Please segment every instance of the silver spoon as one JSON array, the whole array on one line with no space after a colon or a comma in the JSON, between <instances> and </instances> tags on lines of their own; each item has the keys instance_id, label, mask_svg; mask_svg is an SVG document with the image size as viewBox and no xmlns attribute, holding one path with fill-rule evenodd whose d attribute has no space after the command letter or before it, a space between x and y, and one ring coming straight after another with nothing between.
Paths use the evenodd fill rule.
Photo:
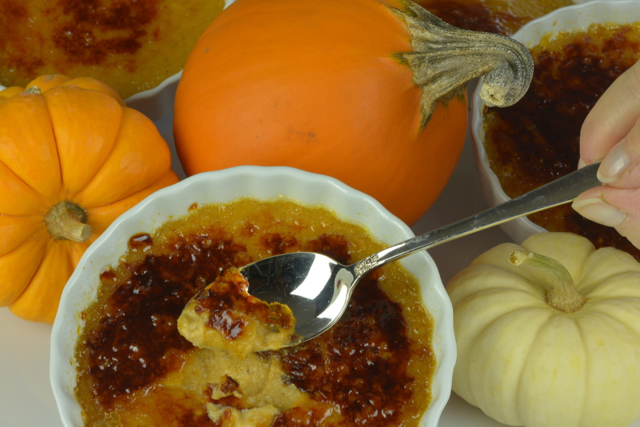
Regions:
<instances>
[{"instance_id":1,"label":"silver spoon","mask_svg":"<svg viewBox=\"0 0 640 427\"><path fill-rule=\"evenodd\" d=\"M586 190L601 185L596 175L599 164L592 164L507 202L457 222L397 244L350 265L342 265L325 255L307 252L288 253L271 257L246 265L239 270L249 280L249 294L268 302L280 302L290 307L297 322L291 346L307 341L321 334L336 324L345 311L353 290L361 278L369 272L390 262L408 255L505 222L526 215L569 202Z\"/></svg>"}]
</instances>

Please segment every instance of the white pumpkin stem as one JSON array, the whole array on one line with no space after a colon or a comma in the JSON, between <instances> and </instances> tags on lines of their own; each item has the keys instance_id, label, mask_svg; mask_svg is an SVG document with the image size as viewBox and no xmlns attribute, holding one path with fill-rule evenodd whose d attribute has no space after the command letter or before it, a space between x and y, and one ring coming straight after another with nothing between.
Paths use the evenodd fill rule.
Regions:
<instances>
[{"instance_id":1,"label":"white pumpkin stem","mask_svg":"<svg viewBox=\"0 0 640 427\"><path fill-rule=\"evenodd\" d=\"M532 272L539 278L546 290L546 301L549 306L566 313L570 313L578 310L586 303L587 299L578 293L572 278L570 274L564 266L559 262L551 258L535 253L517 250L511 253L508 260L514 265L528 268Z\"/></svg>"},{"instance_id":2,"label":"white pumpkin stem","mask_svg":"<svg viewBox=\"0 0 640 427\"><path fill-rule=\"evenodd\" d=\"M54 239L59 240L70 240L76 242L84 242L92 235L92 227L86 223L88 218L85 210L77 204L64 200L52 207L45 217L45 223L49 232Z\"/></svg>"},{"instance_id":3,"label":"white pumpkin stem","mask_svg":"<svg viewBox=\"0 0 640 427\"><path fill-rule=\"evenodd\" d=\"M445 103L457 96L463 95L467 83L473 79L484 76L480 96L488 106L506 107L515 104L527 91L533 76L534 64L529 50L522 44L511 38L497 34L461 29L448 24L411 0L405 0L403 10L391 8L406 24L411 36L412 52L398 53L398 57L407 63L413 72L414 83L423 89L421 105L423 118L422 127L426 126L439 101Z\"/></svg>"}]
</instances>

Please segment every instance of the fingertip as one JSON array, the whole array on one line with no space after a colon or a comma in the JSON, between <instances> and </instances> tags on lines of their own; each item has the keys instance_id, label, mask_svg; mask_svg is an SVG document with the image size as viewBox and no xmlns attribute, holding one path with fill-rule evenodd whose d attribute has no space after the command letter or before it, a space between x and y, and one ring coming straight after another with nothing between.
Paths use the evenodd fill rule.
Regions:
<instances>
[{"instance_id":1,"label":"fingertip","mask_svg":"<svg viewBox=\"0 0 640 427\"><path fill-rule=\"evenodd\" d=\"M587 164L581 157L578 162L578 164L577 168L580 169L587 165Z\"/></svg>"},{"instance_id":2,"label":"fingertip","mask_svg":"<svg viewBox=\"0 0 640 427\"><path fill-rule=\"evenodd\" d=\"M582 124L580 134L580 154L587 164L600 161L607 155L608 151L621 141L633 128L640 115L640 60L637 63L617 78L592 107Z\"/></svg>"},{"instance_id":3,"label":"fingertip","mask_svg":"<svg viewBox=\"0 0 640 427\"><path fill-rule=\"evenodd\" d=\"M640 225L636 223L635 224L631 221L628 221L620 227L616 229L620 234L626 238L632 244L637 248L640 248Z\"/></svg>"},{"instance_id":4,"label":"fingertip","mask_svg":"<svg viewBox=\"0 0 640 427\"><path fill-rule=\"evenodd\" d=\"M572 204L573 209L577 211L582 216L590 220L603 225L613 227L620 226L629 219L628 214L609 204L599 197L593 197L574 201Z\"/></svg>"},{"instance_id":5,"label":"fingertip","mask_svg":"<svg viewBox=\"0 0 640 427\"><path fill-rule=\"evenodd\" d=\"M629 167L631 162L630 157L626 149L625 144L621 142L614 146L603 160L597 172L598 179L603 183L611 183L619 179L619 178Z\"/></svg>"},{"instance_id":6,"label":"fingertip","mask_svg":"<svg viewBox=\"0 0 640 427\"><path fill-rule=\"evenodd\" d=\"M599 113L599 105L596 103L583 122L580 130L579 143L580 160L586 165L600 161L604 158L608 151L614 144L610 143L607 133L609 126L607 122L608 116Z\"/></svg>"}]
</instances>

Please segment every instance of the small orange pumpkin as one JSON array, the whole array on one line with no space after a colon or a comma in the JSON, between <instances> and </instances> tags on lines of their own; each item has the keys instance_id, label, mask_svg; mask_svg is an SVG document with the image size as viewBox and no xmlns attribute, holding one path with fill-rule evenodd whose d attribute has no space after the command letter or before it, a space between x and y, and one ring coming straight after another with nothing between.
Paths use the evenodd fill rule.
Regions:
<instances>
[{"instance_id":1,"label":"small orange pumpkin","mask_svg":"<svg viewBox=\"0 0 640 427\"><path fill-rule=\"evenodd\" d=\"M530 56L526 48L505 37L461 30L450 26L409 0L237 0L216 18L202 36L188 59L178 87L174 112L174 134L177 152L187 175L241 165L289 166L334 177L374 197L405 222L412 225L426 212L445 186L458 160L466 135L467 108L464 89L468 81L493 70L499 65L523 75L515 99L523 95L531 78ZM509 61L523 56L525 62L504 66L505 58L496 59L495 54L506 51Z\"/></svg>"},{"instance_id":2,"label":"small orange pumpkin","mask_svg":"<svg viewBox=\"0 0 640 427\"><path fill-rule=\"evenodd\" d=\"M119 95L108 86L91 78L70 78L61 75L41 76L28 84L26 89L14 87L0 91L0 237L0 306L7 306L17 316L32 321L53 323L63 288L85 250L120 214L154 191L178 181L178 177L171 169L169 148L151 121L141 113L125 106Z\"/></svg>"}]
</instances>

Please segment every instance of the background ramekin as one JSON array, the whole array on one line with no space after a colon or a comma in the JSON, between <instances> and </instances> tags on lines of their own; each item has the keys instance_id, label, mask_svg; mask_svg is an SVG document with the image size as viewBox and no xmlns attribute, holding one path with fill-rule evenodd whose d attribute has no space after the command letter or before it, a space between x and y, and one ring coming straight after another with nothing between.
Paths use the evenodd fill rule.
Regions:
<instances>
[{"instance_id":1,"label":"background ramekin","mask_svg":"<svg viewBox=\"0 0 640 427\"><path fill-rule=\"evenodd\" d=\"M182 74L182 70L166 79L156 87L133 95L125 100L128 106L141 112L153 121L157 121L173 113L173 108L177 86ZM224 8L226 8L236 0L226 0ZM6 88L0 85L0 91Z\"/></svg>"},{"instance_id":2,"label":"background ramekin","mask_svg":"<svg viewBox=\"0 0 640 427\"><path fill-rule=\"evenodd\" d=\"M595 0L558 9L526 24L519 30L512 37L531 49L539 43L544 36L562 31L571 31L586 30L591 23L602 23L625 24L640 21L640 0ZM482 79L480 79L471 101L471 135L476 151L476 163L479 174L483 195L489 205L495 206L510 199L503 190L497 177L490 167L484 145L483 113L485 105L479 95ZM533 234L547 230L535 224L525 217L503 223L501 227L516 243L520 243Z\"/></svg>"},{"instance_id":3,"label":"background ramekin","mask_svg":"<svg viewBox=\"0 0 640 427\"><path fill-rule=\"evenodd\" d=\"M245 196L252 196L261 199L272 199L283 196L303 204L324 205L342 218L363 225L381 242L394 244L412 237L413 233L406 225L372 198L332 178L285 167L264 167L242 166L229 169L195 175L154 193L120 216L85 252L64 290L52 333L50 368L51 383L62 421L65 426L82 426L81 411L74 395L76 380L75 344L83 325L80 314L95 298L99 283L99 274L105 266L117 264L119 258L126 250L129 237L140 232L152 232L169 218L185 215L194 201L199 204L227 202ZM453 369L456 357L452 307L434 261L425 250L414 254L399 261L417 278L422 289L422 301L434 320L434 333L432 343L437 362L432 384L432 403L420 421L420 427L435 427L450 396Z\"/></svg>"},{"instance_id":4,"label":"background ramekin","mask_svg":"<svg viewBox=\"0 0 640 427\"><path fill-rule=\"evenodd\" d=\"M124 100L128 106L143 113L153 121L157 121L173 113L176 90L182 74L181 71L169 77L156 87L136 94ZM225 9L236 0L225 0Z\"/></svg>"}]
</instances>

